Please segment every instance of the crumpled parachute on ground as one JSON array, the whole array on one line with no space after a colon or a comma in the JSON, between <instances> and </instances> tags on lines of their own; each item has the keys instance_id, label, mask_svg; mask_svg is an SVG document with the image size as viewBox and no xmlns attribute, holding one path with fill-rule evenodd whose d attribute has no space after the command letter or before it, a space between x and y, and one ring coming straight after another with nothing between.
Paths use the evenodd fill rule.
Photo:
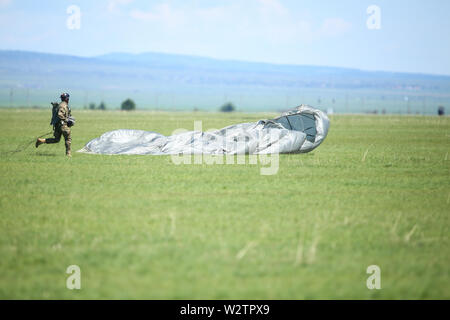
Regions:
<instances>
[{"instance_id":1,"label":"crumpled parachute on ground","mask_svg":"<svg viewBox=\"0 0 450 320\"><path fill-rule=\"evenodd\" d=\"M240 154L304 153L311 151L320 145L327 135L329 127L329 120L326 114L321 111L306 105L302 105L292 110L284 113L275 119L261 120L257 122L232 125L219 130L209 132L191 131L165 136L155 132L139 130L121 129L108 132L88 142L79 152L97 154L156 155L199 154L227 155Z\"/></svg>"}]
</instances>

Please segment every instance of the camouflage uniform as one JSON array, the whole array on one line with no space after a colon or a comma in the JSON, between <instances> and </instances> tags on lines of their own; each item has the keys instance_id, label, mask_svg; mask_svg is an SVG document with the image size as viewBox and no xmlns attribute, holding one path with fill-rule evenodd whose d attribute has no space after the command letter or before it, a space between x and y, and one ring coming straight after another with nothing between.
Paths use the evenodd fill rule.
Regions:
<instances>
[{"instance_id":1,"label":"camouflage uniform","mask_svg":"<svg viewBox=\"0 0 450 320\"><path fill-rule=\"evenodd\" d=\"M67 124L67 119L69 116L69 109L67 101L62 101L57 107L57 111L55 119L52 119L52 123L50 123L54 125L54 138L45 139L46 144L58 143L60 140L62 134L65 140L66 155L71 155L71 131Z\"/></svg>"}]
</instances>

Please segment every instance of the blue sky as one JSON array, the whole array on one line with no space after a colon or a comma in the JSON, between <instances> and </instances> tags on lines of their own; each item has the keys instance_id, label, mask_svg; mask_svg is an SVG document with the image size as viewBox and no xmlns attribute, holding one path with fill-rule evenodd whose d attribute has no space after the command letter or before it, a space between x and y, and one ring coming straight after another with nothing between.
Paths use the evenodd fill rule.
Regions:
<instances>
[{"instance_id":1,"label":"blue sky","mask_svg":"<svg viewBox=\"0 0 450 320\"><path fill-rule=\"evenodd\" d=\"M12 49L91 56L114 52L126 52L137 53L149 51L197 55L217 58L290 64L339 66L375 70L414 72L450 75L450 1L446 0L338 0L217 0L175 0L171 1L105 0L88 1L74 0L37 1L33 0L0 0L0 49ZM371 5L377 5L380 9L381 29L370 30L367 26L367 8ZM67 29L67 7L74 4L81 9L80 29Z\"/></svg>"}]
</instances>

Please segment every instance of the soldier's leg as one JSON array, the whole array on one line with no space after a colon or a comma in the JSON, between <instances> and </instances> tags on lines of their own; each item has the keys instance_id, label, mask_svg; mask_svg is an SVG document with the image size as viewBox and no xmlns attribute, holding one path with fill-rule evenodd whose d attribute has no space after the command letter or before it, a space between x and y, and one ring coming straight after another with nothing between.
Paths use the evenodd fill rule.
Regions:
<instances>
[{"instance_id":1,"label":"soldier's leg","mask_svg":"<svg viewBox=\"0 0 450 320\"><path fill-rule=\"evenodd\" d=\"M54 138L50 138L44 139L46 141L43 143L49 144L58 143L60 140L62 132L61 133L61 128L57 127L54 132Z\"/></svg>"},{"instance_id":2,"label":"soldier's leg","mask_svg":"<svg viewBox=\"0 0 450 320\"><path fill-rule=\"evenodd\" d=\"M62 133L64 137L65 141L66 153L67 156L71 156L71 132L70 128L65 125L62 128Z\"/></svg>"},{"instance_id":3,"label":"soldier's leg","mask_svg":"<svg viewBox=\"0 0 450 320\"><path fill-rule=\"evenodd\" d=\"M45 139L39 138L36 140L36 144L35 145L37 149L39 145L47 143L46 144L58 143L60 140L61 136L61 132L60 128L56 127L54 131L54 138L49 138Z\"/></svg>"}]
</instances>

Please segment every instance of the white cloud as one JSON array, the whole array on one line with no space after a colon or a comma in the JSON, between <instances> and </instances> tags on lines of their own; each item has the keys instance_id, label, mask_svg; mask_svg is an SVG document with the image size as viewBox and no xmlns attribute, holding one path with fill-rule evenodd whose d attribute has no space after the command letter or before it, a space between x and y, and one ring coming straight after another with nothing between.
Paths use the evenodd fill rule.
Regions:
<instances>
[{"instance_id":1,"label":"white cloud","mask_svg":"<svg viewBox=\"0 0 450 320\"><path fill-rule=\"evenodd\" d=\"M208 21L206 20L217 21L223 21L229 15L230 11L231 11L229 7L219 6L221 7L215 7L198 9L196 10L196 14L199 18Z\"/></svg>"},{"instance_id":2,"label":"white cloud","mask_svg":"<svg viewBox=\"0 0 450 320\"><path fill-rule=\"evenodd\" d=\"M260 7L260 9L263 13L268 14L272 14L274 13L280 15L286 15L288 14L288 10L277 0L258 0Z\"/></svg>"},{"instance_id":3,"label":"white cloud","mask_svg":"<svg viewBox=\"0 0 450 320\"><path fill-rule=\"evenodd\" d=\"M0 0L0 7L4 7L8 5L13 1L9 0Z\"/></svg>"},{"instance_id":4,"label":"white cloud","mask_svg":"<svg viewBox=\"0 0 450 320\"><path fill-rule=\"evenodd\" d=\"M133 19L138 20L157 23L165 27L173 28L178 27L185 23L188 17L184 11L182 10L173 9L170 5L166 3L161 3L163 4L156 5L153 10L149 11L144 11L135 9L130 12L130 15Z\"/></svg>"},{"instance_id":5,"label":"white cloud","mask_svg":"<svg viewBox=\"0 0 450 320\"><path fill-rule=\"evenodd\" d=\"M161 22L165 20L170 19L171 14L172 16L171 10L169 4L163 4L157 5L154 10L150 11L144 11L135 9L130 12L130 16L135 19L138 20L156 21Z\"/></svg>"},{"instance_id":6,"label":"white cloud","mask_svg":"<svg viewBox=\"0 0 450 320\"><path fill-rule=\"evenodd\" d=\"M307 20L301 17L293 16L291 12L277 0L258 0L259 17L255 17L258 24L258 29L263 32L264 38L273 44L286 44L294 42L301 43L309 43L313 38L313 32L311 23Z\"/></svg>"},{"instance_id":7,"label":"white cloud","mask_svg":"<svg viewBox=\"0 0 450 320\"><path fill-rule=\"evenodd\" d=\"M175 38L183 38L190 37L194 41L202 42L207 38L237 40L265 43L271 45L310 44L318 39L325 37L340 35L346 32L351 28L351 24L340 18L333 18L325 19L322 25L315 28L311 21L300 14L294 14L278 0L255 0L254 14L249 16L249 10L243 10L241 3L232 2L225 5L209 7L193 7L179 6L165 2L155 5L149 10L134 9L129 11L129 15L133 20L152 25L153 28L158 28L159 32L167 32Z\"/></svg>"},{"instance_id":8,"label":"white cloud","mask_svg":"<svg viewBox=\"0 0 450 320\"><path fill-rule=\"evenodd\" d=\"M110 0L108 3L107 8L108 12L116 12L120 11L120 6L129 4L134 1L132 0Z\"/></svg>"},{"instance_id":9,"label":"white cloud","mask_svg":"<svg viewBox=\"0 0 450 320\"><path fill-rule=\"evenodd\" d=\"M329 19L325 19L319 32L321 35L330 36L338 36L344 34L351 29L352 24L348 22L343 19L339 18L327 18Z\"/></svg>"}]
</instances>

